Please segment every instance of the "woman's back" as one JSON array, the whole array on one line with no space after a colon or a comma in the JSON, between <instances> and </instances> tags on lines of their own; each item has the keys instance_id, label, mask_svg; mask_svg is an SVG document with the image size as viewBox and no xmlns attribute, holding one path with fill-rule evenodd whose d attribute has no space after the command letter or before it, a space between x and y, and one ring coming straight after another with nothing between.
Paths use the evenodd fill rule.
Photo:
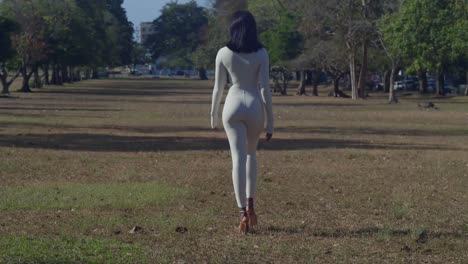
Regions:
<instances>
[{"instance_id":1,"label":"woman's back","mask_svg":"<svg viewBox=\"0 0 468 264\"><path fill-rule=\"evenodd\" d=\"M258 87L260 71L262 64L265 64L268 58L267 53L265 49L260 49L259 51L251 53L238 53L231 51L229 48L225 47L219 51L218 55L221 60L221 62L229 73L231 77L233 85L232 89L233 88L239 88L245 90L251 90L254 92L258 92L259 87Z\"/></svg>"}]
</instances>

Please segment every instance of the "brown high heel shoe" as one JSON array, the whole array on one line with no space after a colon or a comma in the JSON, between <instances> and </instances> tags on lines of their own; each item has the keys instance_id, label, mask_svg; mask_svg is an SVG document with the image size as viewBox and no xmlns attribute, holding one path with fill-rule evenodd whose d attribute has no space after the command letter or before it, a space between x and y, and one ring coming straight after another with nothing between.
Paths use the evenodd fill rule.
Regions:
<instances>
[{"instance_id":1,"label":"brown high heel shoe","mask_svg":"<svg viewBox=\"0 0 468 264\"><path fill-rule=\"evenodd\" d=\"M246 212L247 212L249 221L249 226L253 226L257 225L257 214L256 216L255 212L253 208L251 209L248 208Z\"/></svg>"},{"instance_id":2,"label":"brown high heel shoe","mask_svg":"<svg viewBox=\"0 0 468 264\"><path fill-rule=\"evenodd\" d=\"M247 212L248 211L241 211L240 214L240 219L239 232L244 234L248 232L249 230L249 216Z\"/></svg>"}]
</instances>

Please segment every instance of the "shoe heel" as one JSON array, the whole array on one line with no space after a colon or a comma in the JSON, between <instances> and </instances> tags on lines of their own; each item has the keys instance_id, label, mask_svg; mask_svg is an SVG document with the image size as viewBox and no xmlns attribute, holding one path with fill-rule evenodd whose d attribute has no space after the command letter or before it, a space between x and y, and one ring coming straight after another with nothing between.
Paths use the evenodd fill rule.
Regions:
<instances>
[{"instance_id":1,"label":"shoe heel","mask_svg":"<svg viewBox=\"0 0 468 264\"><path fill-rule=\"evenodd\" d=\"M247 212L243 211L242 213L241 211L241 219L239 227L239 232L244 234L248 232L249 230L249 223L250 221Z\"/></svg>"},{"instance_id":2,"label":"shoe heel","mask_svg":"<svg viewBox=\"0 0 468 264\"><path fill-rule=\"evenodd\" d=\"M239 232L243 234L247 233L249 231L249 227L247 221L244 222L244 221L240 223L239 228Z\"/></svg>"},{"instance_id":3,"label":"shoe heel","mask_svg":"<svg viewBox=\"0 0 468 264\"><path fill-rule=\"evenodd\" d=\"M250 226L254 226L257 225L257 215L255 214L251 214L249 217L249 224Z\"/></svg>"}]
</instances>

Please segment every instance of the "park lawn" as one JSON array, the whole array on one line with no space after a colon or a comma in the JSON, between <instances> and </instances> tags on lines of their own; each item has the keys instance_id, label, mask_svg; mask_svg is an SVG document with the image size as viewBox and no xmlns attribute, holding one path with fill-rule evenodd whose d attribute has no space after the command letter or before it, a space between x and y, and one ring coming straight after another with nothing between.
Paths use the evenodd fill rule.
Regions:
<instances>
[{"instance_id":1,"label":"park lawn","mask_svg":"<svg viewBox=\"0 0 468 264\"><path fill-rule=\"evenodd\" d=\"M209 114L212 82L193 80L93 80L57 87L48 87L31 94L14 94L17 98L0 100L0 263L242 263L466 263L468 259L468 152L468 97L440 98L403 96L399 105L388 105L383 94L373 94L364 101L325 97L326 89L321 87L320 96L274 96L275 134L272 143L260 142L258 177L257 210L260 224L247 236L238 235L235 230L238 219L230 175L231 163L226 134L209 130ZM430 99L437 105L437 110L418 109L417 102ZM130 232L135 226L139 227L136 232Z\"/></svg>"}]
</instances>

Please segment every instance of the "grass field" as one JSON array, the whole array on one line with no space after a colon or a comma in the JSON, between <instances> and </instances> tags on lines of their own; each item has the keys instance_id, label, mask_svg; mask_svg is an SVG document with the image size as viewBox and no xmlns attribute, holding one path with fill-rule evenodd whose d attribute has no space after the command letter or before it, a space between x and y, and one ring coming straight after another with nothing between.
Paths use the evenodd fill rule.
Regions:
<instances>
[{"instance_id":1,"label":"grass field","mask_svg":"<svg viewBox=\"0 0 468 264\"><path fill-rule=\"evenodd\" d=\"M0 100L0 263L468 263L468 98L431 98L438 110L422 110L417 107L417 102L430 99L413 96L402 97L399 105L387 105L385 95L373 94L366 100L353 100L326 97L323 87L320 97L302 96L274 96L275 133L273 142L260 142L257 202L259 225L251 234L243 236L236 233L238 217L230 176L231 164L228 142L224 133L210 130L211 82L180 80L96 80L38 90L31 94L13 94L20 97Z\"/></svg>"}]
</instances>

